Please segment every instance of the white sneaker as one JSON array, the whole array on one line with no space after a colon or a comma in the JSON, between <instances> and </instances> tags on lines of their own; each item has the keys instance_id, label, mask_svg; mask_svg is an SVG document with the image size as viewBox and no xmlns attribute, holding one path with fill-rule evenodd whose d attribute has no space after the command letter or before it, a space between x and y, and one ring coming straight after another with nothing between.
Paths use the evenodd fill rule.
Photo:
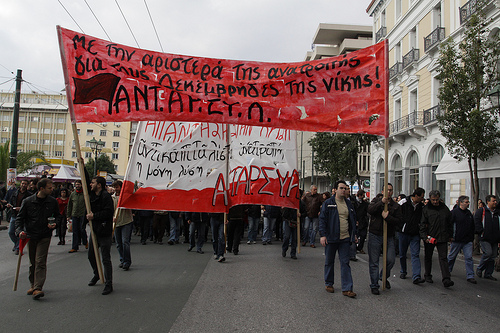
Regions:
<instances>
[{"instance_id":1,"label":"white sneaker","mask_svg":"<svg viewBox=\"0 0 500 333\"><path fill-rule=\"evenodd\" d=\"M256 241L253 241L253 244L256 244Z\"/></svg>"},{"instance_id":2,"label":"white sneaker","mask_svg":"<svg viewBox=\"0 0 500 333\"><path fill-rule=\"evenodd\" d=\"M247 245L248 243L249 245L253 243L251 241L247 241Z\"/></svg>"},{"instance_id":3,"label":"white sneaker","mask_svg":"<svg viewBox=\"0 0 500 333\"><path fill-rule=\"evenodd\" d=\"M214 253L213 259L215 260L219 259L219 256L215 254Z\"/></svg>"}]
</instances>

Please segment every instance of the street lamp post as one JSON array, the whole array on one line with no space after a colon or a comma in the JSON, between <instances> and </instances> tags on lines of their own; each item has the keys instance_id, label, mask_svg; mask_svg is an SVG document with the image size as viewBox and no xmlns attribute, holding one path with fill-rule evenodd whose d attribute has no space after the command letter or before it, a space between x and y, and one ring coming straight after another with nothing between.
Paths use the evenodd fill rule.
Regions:
<instances>
[{"instance_id":1,"label":"street lamp post","mask_svg":"<svg viewBox=\"0 0 500 333\"><path fill-rule=\"evenodd\" d=\"M94 176L97 176L97 158L104 146L104 142L100 140L98 141L97 141L94 136L93 139L88 141L90 148L94 155Z\"/></svg>"}]
</instances>

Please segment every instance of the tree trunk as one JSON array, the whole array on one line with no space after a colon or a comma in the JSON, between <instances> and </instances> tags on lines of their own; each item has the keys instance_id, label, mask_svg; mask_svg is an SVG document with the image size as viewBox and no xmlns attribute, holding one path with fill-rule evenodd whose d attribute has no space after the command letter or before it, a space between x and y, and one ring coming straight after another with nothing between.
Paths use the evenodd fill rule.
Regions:
<instances>
[{"instance_id":1,"label":"tree trunk","mask_svg":"<svg viewBox=\"0 0 500 333\"><path fill-rule=\"evenodd\" d=\"M474 157L473 159L474 163L473 168L474 166L474 179L475 185L476 195L474 199L474 208L476 209L478 208L477 205L479 198L479 186L478 169L477 171L478 167L477 157Z\"/></svg>"},{"instance_id":2,"label":"tree trunk","mask_svg":"<svg viewBox=\"0 0 500 333\"><path fill-rule=\"evenodd\" d=\"M470 175L471 185L471 192L472 196L471 209L473 212L477 209L478 195L478 189L476 186L476 182L474 178L474 172L471 159L469 156L468 161L469 171ZM476 166L477 164L477 158L476 160Z\"/></svg>"}]
</instances>

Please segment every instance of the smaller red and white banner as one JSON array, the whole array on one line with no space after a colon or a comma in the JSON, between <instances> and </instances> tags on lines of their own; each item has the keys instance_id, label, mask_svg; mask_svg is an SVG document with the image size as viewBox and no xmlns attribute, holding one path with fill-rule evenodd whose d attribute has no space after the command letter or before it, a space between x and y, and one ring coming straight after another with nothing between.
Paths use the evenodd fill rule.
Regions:
<instances>
[{"instance_id":1,"label":"smaller red and white banner","mask_svg":"<svg viewBox=\"0 0 500 333\"><path fill-rule=\"evenodd\" d=\"M139 124L133 148L131 153L122 191L118 205L125 208L135 209L200 212L227 212L229 207L240 204L264 204L294 208L298 208L299 198L299 176L297 170L296 143L296 135L294 131L267 127L205 123L166 122L144 121Z\"/></svg>"}]
</instances>

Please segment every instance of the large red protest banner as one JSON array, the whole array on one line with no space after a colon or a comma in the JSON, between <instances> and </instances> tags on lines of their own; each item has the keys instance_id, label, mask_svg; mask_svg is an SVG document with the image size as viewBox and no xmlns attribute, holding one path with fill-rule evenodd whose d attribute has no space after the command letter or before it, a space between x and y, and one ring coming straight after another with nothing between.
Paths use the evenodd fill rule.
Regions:
<instances>
[{"instance_id":1,"label":"large red protest banner","mask_svg":"<svg viewBox=\"0 0 500 333\"><path fill-rule=\"evenodd\" d=\"M386 108L388 73L386 57L387 47L385 41L355 52L335 57L306 62L288 63L272 63L205 58L155 52L118 44L58 27L58 33L63 65L73 122L139 121L143 120L162 121L188 121L235 124L320 132L364 133L387 136L387 117Z\"/></svg>"}]
</instances>

